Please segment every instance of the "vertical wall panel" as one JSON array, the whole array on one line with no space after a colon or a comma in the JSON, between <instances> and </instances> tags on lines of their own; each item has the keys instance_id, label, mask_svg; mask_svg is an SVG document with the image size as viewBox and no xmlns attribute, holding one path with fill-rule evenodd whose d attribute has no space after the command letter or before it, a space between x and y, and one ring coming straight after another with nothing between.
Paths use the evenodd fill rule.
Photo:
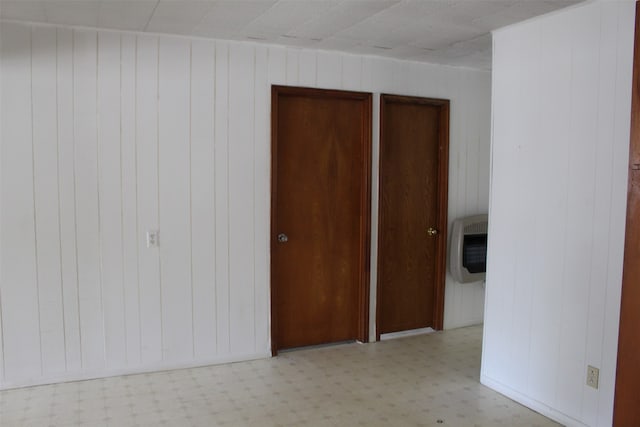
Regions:
<instances>
[{"instance_id":1,"label":"vertical wall panel","mask_svg":"<svg viewBox=\"0 0 640 427\"><path fill-rule=\"evenodd\" d=\"M187 360L193 357L193 311L191 265L191 235L190 212L191 197L190 186L191 151L190 130L190 43L183 39L161 39L159 49L159 104L158 108L159 128L158 148L159 180L159 224L161 232L160 245L161 281L163 325L172 325L163 329L163 357L169 360Z\"/></svg>"},{"instance_id":2,"label":"vertical wall panel","mask_svg":"<svg viewBox=\"0 0 640 427\"><path fill-rule=\"evenodd\" d=\"M230 332L229 323L230 309L229 298L230 292L229 261L229 216L228 203L229 197L228 174L228 153L229 141L228 137L229 117L229 44L224 42L216 42L215 59L215 141L214 154L215 186L215 226L216 244L215 248L216 258L216 329L218 355L228 355L230 351Z\"/></svg>"},{"instance_id":3,"label":"vertical wall panel","mask_svg":"<svg viewBox=\"0 0 640 427\"><path fill-rule=\"evenodd\" d=\"M372 97L372 119L371 176L371 243L370 265L371 265L370 276L369 313L369 336L370 340L375 339L376 333L377 291L377 258L378 254L377 249L378 234L379 190L378 184L379 180L379 124L380 114L379 110L380 102L380 93L374 93ZM362 91L373 91L374 86L372 79L372 65L374 61L374 57L362 57L362 70L360 87Z\"/></svg>"},{"instance_id":4,"label":"vertical wall panel","mask_svg":"<svg viewBox=\"0 0 640 427\"><path fill-rule=\"evenodd\" d=\"M474 134L470 126L461 127L460 123L469 124L469 107L466 102L460 102L460 93L465 93L468 82L462 79L460 85L456 85L445 91L451 99L451 120L449 128L449 187L448 214L451 219L464 217L472 213L483 213L487 211L473 212L469 211L466 202L465 184L467 175L467 153L465 149L469 136ZM456 282L447 274L445 293L445 302L444 321L445 327L463 325L477 322L465 322L463 318L469 315L465 298L472 289L479 286L478 282L470 285ZM434 82L430 82L424 89L432 93L438 94L439 90L435 90L432 86L438 81L442 84L447 84L446 79L440 79L438 73L436 73ZM415 72L408 72L409 79L415 78ZM460 70L452 70L451 72L460 76Z\"/></svg>"},{"instance_id":5,"label":"vertical wall panel","mask_svg":"<svg viewBox=\"0 0 640 427\"><path fill-rule=\"evenodd\" d=\"M390 61L391 63L391 79L388 83L392 93L401 93L399 94L407 93L407 83L404 79L406 78L407 63L405 61L401 61L394 59ZM457 73L461 70L457 69L450 72L458 74Z\"/></svg>"},{"instance_id":6,"label":"vertical wall panel","mask_svg":"<svg viewBox=\"0 0 640 427\"><path fill-rule=\"evenodd\" d=\"M123 279L124 275L122 253L123 245L122 222L122 156L120 96L121 83L120 79L121 37L118 33L108 33L98 34L98 124L99 192L100 201L101 263L101 277L103 293L105 348L105 359L108 366L123 366L126 362L126 326L125 322L126 310Z\"/></svg>"},{"instance_id":7,"label":"vertical wall panel","mask_svg":"<svg viewBox=\"0 0 640 427\"><path fill-rule=\"evenodd\" d=\"M261 319L269 319L270 310L270 211L271 205L270 188L270 162L256 161L254 171L254 254L255 272L254 277L255 283L254 287L255 291L254 299L255 303L255 350L270 349L270 324ZM254 159L269 159L271 155L271 137L270 108L271 94L269 85L268 64L268 48L259 45L255 49L255 93L254 106L255 110L254 135Z\"/></svg>"},{"instance_id":8,"label":"vertical wall panel","mask_svg":"<svg viewBox=\"0 0 640 427\"><path fill-rule=\"evenodd\" d=\"M455 207L453 214L457 217L468 215L465 204L466 198L466 178L468 174L467 165L467 154L465 145L461 144L460 141L465 141L468 136L468 129L464 126L460 126L459 123L468 123L470 113L466 103L457 102L460 98L460 94L464 91L463 87L464 83L459 86L452 89L453 95L451 109L451 115L455 117L450 126L450 137L453 142L450 147L450 160L454 172L450 172L449 189L449 198ZM453 73L459 74L460 70L453 71ZM461 296L459 293L455 296L459 299Z\"/></svg>"},{"instance_id":9,"label":"vertical wall panel","mask_svg":"<svg viewBox=\"0 0 640 427\"><path fill-rule=\"evenodd\" d=\"M342 81L342 55L322 51L317 52L317 78L316 83L318 87L329 88L340 88Z\"/></svg>"},{"instance_id":10,"label":"vertical wall panel","mask_svg":"<svg viewBox=\"0 0 640 427\"><path fill-rule=\"evenodd\" d=\"M286 84L286 73L287 69L286 67L287 61L286 56L288 50L282 47L270 46L268 48L268 84L277 85L282 85Z\"/></svg>"},{"instance_id":11,"label":"vertical wall panel","mask_svg":"<svg viewBox=\"0 0 640 427\"><path fill-rule=\"evenodd\" d=\"M491 86L484 84L484 76L480 75L476 75L475 80L478 87L476 94L477 98L473 100L475 107L476 114L480 116L478 122L478 127L473 130L473 134L478 136L479 142L479 147L477 160L479 165L478 168L479 172L478 177L478 201L477 212L488 211L488 206L490 183L490 159L491 127L486 125L491 123L491 108L485 108L485 99L491 99Z\"/></svg>"},{"instance_id":12,"label":"vertical wall panel","mask_svg":"<svg viewBox=\"0 0 640 427\"><path fill-rule=\"evenodd\" d=\"M410 63L406 61L394 60L393 81L393 92L401 94L409 93L411 89L409 86L409 79L408 81L409 73Z\"/></svg>"},{"instance_id":13,"label":"vertical wall panel","mask_svg":"<svg viewBox=\"0 0 640 427\"><path fill-rule=\"evenodd\" d=\"M611 68L616 65L617 23L617 11L612 8L601 8L598 26L602 29L597 46L597 52L599 59L596 70L598 75L596 88L599 108L595 123L595 157L597 161L594 166L593 174L594 184L594 199L605 200L610 197L613 177L610 168L613 156L610 144L611 129L615 120L615 92L616 80L610 78ZM589 269L589 301L586 327L588 331L585 353L585 364L593 366L603 366L602 338L604 331L605 307L607 288L601 285L607 281L608 266L600 261L609 257L609 245L608 241L609 228L601 225L610 223L611 207L609 203L594 203L592 210L593 221L589 225L594 241L606 242L599 245L591 245ZM584 419L598 419L598 403L600 392L586 387L583 391L582 411Z\"/></svg>"},{"instance_id":14,"label":"vertical wall panel","mask_svg":"<svg viewBox=\"0 0 640 427\"><path fill-rule=\"evenodd\" d=\"M464 92L458 94L458 99L453 102L464 104L469 113L465 122L466 138L461 141L461 145L468 144L466 158L469 169L467 173L466 195L463 205L458 205L450 201L449 206L453 210L448 217L453 218L460 216L456 211L463 211L467 214L488 213L489 177L490 127L486 124L491 122L491 110L484 107L484 100L490 97L491 86L484 84L484 75L474 74L463 79L466 83ZM452 278L448 277L448 290L460 294L461 304L454 304L449 310L449 314L445 314L445 324L451 327L458 325L462 326L482 322L484 315L484 283L475 283L470 286L456 283ZM449 90L444 79L440 78L444 87L435 88L436 91ZM452 125L458 128L459 122ZM450 321L455 318L454 322Z\"/></svg>"},{"instance_id":15,"label":"vertical wall panel","mask_svg":"<svg viewBox=\"0 0 640 427\"><path fill-rule=\"evenodd\" d=\"M393 80L393 61L375 57L368 58L368 71L370 74L369 82L370 86L363 86L363 90L370 90L382 93L394 93Z\"/></svg>"},{"instance_id":16,"label":"vertical wall panel","mask_svg":"<svg viewBox=\"0 0 640 427\"><path fill-rule=\"evenodd\" d=\"M269 46L267 55L268 59L268 67L269 80L266 82L270 85L283 85L287 83L287 49L283 48L284 47ZM269 91L269 97L271 97L271 91ZM269 104L269 109L271 109L271 104ZM271 122L269 122L269 126L271 126Z\"/></svg>"},{"instance_id":17,"label":"vertical wall panel","mask_svg":"<svg viewBox=\"0 0 640 427\"><path fill-rule=\"evenodd\" d=\"M461 177L466 176L466 171L461 167L459 150L460 132L457 120L463 120L460 113L464 111L459 103L459 91L456 87L452 92L450 108L450 136L449 159L448 194L449 206L448 217L454 219L464 217L466 213L459 204L459 188L458 183ZM456 317L453 317L451 308L460 303L461 296L460 285L452 281L450 273L448 271L445 295L444 324L457 324L460 312L456 312ZM451 229L451 222L447 224Z\"/></svg>"},{"instance_id":18,"label":"vertical wall panel","mask_svg":"<svg viewBox=\"0 0 640 427\"><path fill-rule=\"evenodd\" d=\"M58 150L58 167L60 231L61 269L66 352L66 369L70 371L80 371L82 363L79 308L76 239L76 220L75 163L73 76L73 30L57 28L57 128Z\"/></svg>"},{"instance_id":19,"label":"vertical wall panel","mask_svg":"<svg viewBox=\"0 0 640 427\"><path fill-rule=\"evenodd\" d=\"M4 329L2 319L3 317L0 312L0 384L2 384L6 381L5 376L5 368L4 347ZM1 166L2 152L0 147L0 164ZM1 291L0 293L0 309L1 307Z\"/></svg>"},{"instance_id":20,"label":"vertical wall panel","mask_svg":"<svg viewBox=\"0 0 640 427\"><path fill-rule=\"evenodd\" d=\"M228 131L229 149L228 153L229 181L229 273L230 287L229 291L230 329L230 343L232 353L242 354L254 351L255 342L245 339L255 335L255 309L254 305L255 283L254 253L249 249L255 247L254 234L254 177L255 171L254 142L255 132L254 125L255 117L254 94L255 50L253 46L246 44L238 44L229 53L229 67L235 71L229 75L229 127Z\"/></svg>"},{"instance_id":21,"label":"vertical wall panel","mask_svg":"<svg viewBox=\"0 0 640 427\"><path fill-rule=\"evenodd\" d=\"M535 192L523 192L518 189L534 186L538 179L540 159L535 148L539 144L540 118L540 97L531 75L535 76L540 66L537 60L540 50L540 38L524 33L518 40L523 53L518 62L521 70L530 70L530 73L523 72L518 80L517 92L520 99L526 99L530 101L519 105L519 116L509 127L509 139L518 143L513 145L516 161L512 163L517 178L511 181L511 198L513 205L512 214L509 219L509 225L518 230L525 230L532 224L528 214L535 209L539 203ZM536 268L529 260L535 257L534 248L527 239L512 239L510 255L513 263L511 285L513 289L513 299L509 304L519 310L512 310L512 326L509 340L514 343L508 354L510 361L520 361L527 363L530 350L530 343L528 337L519 331L531 329L531 325L535 320L531 302L535 286L533 278ZM517 363L510 362L510 380L519 387L526 388L528 380L527 372L519 367ZM467 155L464 161L467 169L467 181L459 188L467 201L475 192L469 189L470 181L475 180L475 171L471 166L471 158ZM465 120L473 120L471 111L465 116ZM469 204L475 205L475 200Z\"/></svg>"},{"instance_id":22,"label":"vertical wall panel","mask_svg":"<svg viewBox=\"0 0 640 427\"><path fill-rule=\"evenodd\" d=\"M74 30L74 129L76 174L75 178L76 198L76 229L79 293L80 323L83 363L83 368L94 369L104 368L104 333L103 298L101 278L99 197L98 178L97 115L97 35L96 31Z\"/></svg>"},{"instance_id":23,"label":"vertical wall panel","mask_svg":"<svg viewBox=\"0 0 640 427\"><path fill-rule=\"evenodd\" d=\"M39 312L38 278L36 252L33 162L31 71L31 32L29 27L3 24L0 29L1 43L0 48L2 70L0 82L2 109L0 183L0 203L2 207L0 221L0 279L2 306L4 377L7 381L18 381L42 375Z\"/></svg>"},{"instance_id":24,"label":"vertical wall panel","mask_svg":"<svg viewBox=\"0 0 640 427\"><path fill-rule=\"evenodd\" d=\"M596 200L605 200L612 195L613 176L610 165L612 164L614 151L610 143L611 129L615 120L615 94L616 80L609 77L615 72L618 40L617 28L618 12L611 8L601 8L599 25L602 30L597 46L600 59L597 69L598 76L597 93L599 108L595 126L595 156L597 160L593 173L594 185L594 196ZM608 241L609 227L603 227L602 224L610 224L611 216L611 205L607 203L595 203L593 207L593 222L589 225L595 241L606 242L600 245L591 245L591 261L589 271L589 302L587 327L588 331L585 362L593 366L602 366L602 338L605 324L605 308L607 289L601 284L607 281L608 269L606 264L600 261L608 258L610 246ZM597 390L586 389L582 408L585 419L593 419L597 416L599 394Z\"/></svg>"},{"instance_id":25,"label":"vertical wall panel","mask_svg":"<svg viewBox=\"0 0 640 427\"><path fill-rule=\"evenodd\" d=\"M286 84L290 86L299 86L299 52L301 51L290 49L286 49Z\"/></svg>"},{"instance_id":26,"label":"vertical wall panel","mask_svg":"<svg viewBox=\"0 0 640 427\"><path fill-rule=\"evenodd\" d=\"M595 122L595 157L597 161L593 170L594 188L594 199L605 200L610 196L612 188L612 175L610 167L614 155L610 146L611 129L615 120L615 92L616 80L610 78L611 68L616 63L617 25L617 11L611 8L601 8L600 13L599 25L602 30L597 46L597 52L600 59L596 69L598 74L597 85L597 96L600 107ZM601 349L605 315L606 288L601 285L607 281L608 269L606 264L599 261L609 258L609 245L608 241L609 228L601 225L610 223L611 208L609 203L595 203L592 210L593 220L590 227L594 240L607 243L599 245L591 245L589 269L589 300L587 326L588 333L585 355L585 363L594 366L602 366L603 355ZM588 419L596 419L598 410L599 391L585 388L582 406L583 418Z\"/></svg>"},{"instance_id":27,"label":"vertical wall panel","mask_svg":"<svg viewBox=\"0 0 640 427\"><path fill-rule=\"evenodd\" d=\"M216 353L216 300L215 275L216 265L215 242L215 172L214 139L215 73L215 43L206 41L193 41L192 46L191 69L191 228L192 249L194 342L196 357L213 357Z\"/></svg>"},{"instance_id":28,"label":"vertical wall panel","mask_svg":"<svg viewBox=\"0 0 640 427\"><path fill-rule=\"evenodd\" d=\"M618 59L615 71L615 119L612 137L614 141L627 141L614 146L612 166L613 172L610 205L622 208L612 210L609 226L609 237L611 243L609 247L610 283L617 285L622 283L622 266L624 258L624 250L627 196L628 172L620 173L624 170L628 171L630 131L629 118L629 107L631 103L631 87L633 68L633 57L635 21L634 16L636 2L616 2L618 11L617 40L616 46ZM599 387L601 391L599 403L598 425L607 426L612 422L613 404L613 397L615 386L621 293L621 286L610 286L607 290L605 302L605 313L603 349L603 357Z\"/></svg>"},{"instance_id":29,"label":"vertical wall panel","mask_svg":"<svg viewBox=\"0 0 640 427\"><path fill-rule=\"evenodd\" d=\"M299 79L298 83L300 86L311 87L316 86L317 70L317 52L314 50L301 50L299 54L298 69L298 73Z\"/></svg>"},{"instance_id":30,"label":"vertical wall panel","mask_svg":"<svg viewBox=\"0 0 640 427\"><path fill-rule=\"evenodd\" d=\"M162 360L162 308L161 303L159 253L158 248L148 248L145 244L146 232L158 229L158 71L158 37L139 36L137 40L136 53L136 149L138 220L137 239L138 243L139 281L140 297L139 301L141 337L141 358L143 364L157 363Z\"/></svg>"},{"instance_id":31,"label":"vertical wall panel","mask_svg":"<svg viewBox=\"0 0 640 427\"><path fill-rule=\"evenodd\" d=\"M476 160L483 154L479 152L479 144L482 136L473 131L479 128L478 121L486 118L474 113L478 107L470 102L465 102L464 107L468 113L464 118L467 125L465 127L467 134L464 139L467 143L464 152L466 168L466 173L464 189L465 197L464 204L467 208L469 214L478 213L485 210L486 206L478 207L479 202L478 199L479 194L478 187L478 176L479 162ZM465 92L479 90L475 81L470 79L465 81L463 88ZM477 95L472 98L477 98Z\"/></svg>"},{"instance_id":32,"label":"vertical wall panel","mask_svg":"<svg viewBox=\"0 0 640 427\"><path fill-rule=\"evenodd\" d=\"M634 3L595 1L499 31L494 36L493 126L489 256L482 382L566 425L608 426L612 421L619 307L623 253L626 182L629 141L630 93L633 49ZM586 386L587 364L600 368L599 390Z\"/></svg>"},{"instance_id":33,"label":"vertical wall panel","mask_svg":"<svg viewBox=\"0 0 640 427\"><path fill-rule=\"evenodd\" d=\"M362 64L362 77L360 85L362 91L373 91L373 64L376 58L371 56L361 56Z\"/></svg>"},{"instance_id":34,"label":"vertical wall panel","mask_svg":"<svg viewBox=\"0 0 640 427\"><path fill-rule=\"evenodd\" d=\"M545 82L543 87L536 85L544 97L554 97L555 101L541 109L540 122L546 125L540 129L540 148L536 153L537 159L545 159L545 168L549 173L541 174L538 178L538 186L534 187L538 203L554 208L537 210L534 232L536 253L547 254L538 261L534 278L533 307L547 306L548 312L558 312L562 299L558 296L562 289L563 255L548 252L543 249L564 243L565 227L557 218L566 214L566 199L568 180L564 173L568 163L569 155L568 148L554 143L558 139L565 140L569 136L565 118L569 113L569 87L565 84L570 78L570 48L566 39L562 35L565 29L565 24L561 18L552 18L546 23L544 31L537 29L543 48L540 52L540 76ZM529 390L532 396L542 399L554 393L555 381L558 368L557 359L548 357L549 354L558 354L560 342L560 331L554 316L540 316L532 323L530 341L536 345L531 346L528 369L533 372L543 371L550 374L530 376ZM550 193L547 188L554 188L558 190ZM508 115L508 105L503 107Z\"/></svg>"},{"instance_id":35,"label":"vertical wall panel","mask_svg":"<svg viewBox=\"0 0 640 427\"><path fill-rule=\"evenodd\" d=\"M372 131L372 138L371 161L372 166L371 179L371 224L372 224L370 241L372 242L371 246L370 263L372 267L370 273L369 320L369 337L372 342L376 336L376 327L377 301L377 269L378 247L374 242L378 242L379 185L379 167L377 167L380 163L380 132ZM373 129L379 129L380 117L380 94L375 94L372 100L372 121Z\"/></svg>"},{"instance_id":36,"label":"vertical wall panel","mask_svg":"<svg viewBox=\"0 0 640 427\"><path fill-rule=\"evenodd\" d=\"M270 159L272 145L271 134L271 85L286 83L286 49L279 47L270 46L267 50L267 76L265 92L266 92L266 104L264 108L270 113L265 117L261 123L260 114L260 104L256 102L256 135L258 143L256 147L256 156L260 149L260 123L264 126L266 121L267 134L262 138L265 138L263 150L267 150ZM266 191L268 199L267 212L267 221L266 228L263 232L267 240L265 244L267 260L265 262L268 269L267 281L269 284L267 289L261 290L259 284L260 283L259 276L260 272L258 255L256 252L256 269L258 272L256 287L256 299L262 293L270 296L271 286L270 282L271 262L270 256L271 222L270 212L271 206L271 198L270 194L271 188L271 164L269 162L264 166L268 172L268 181L262 184L269 187ZM271 326L270 321L266 323L267 335L267 341L268 347L270 350L270 336ZM268 314L266 318L270 320L270 298L263 303L266 305L265 309ZM256 245L260 245L260 231L256 223ZM260 349L260 334L259 329L256 332L256 348ZM256 69L260 68L259 51L257 49L256 60ZM259 306L256 312L256 324L260 325ZM256 185L256 197L261 197L261 192L260 187ZM259 180L261 176L259 169L256 169L256 179ZM256 213L256 220L259 221L263 218ZM259 80L256 78L256 88L259 88ZM260 203L256 202L256 209L260 209ZM259 299L256 303L260 304Z\"/></svg>"},{"instance_id":37,"label":"vertical wall panel","mask_svg":"<svg viewBox=\"0 0 640 427\"><path fill-rule=\"evenodd\" d=\"M58 374L65 371L65 335L64 328L60 254L58 172L58 147L56 114L57 106L56 89L56 28L32 28L32 84L34 193L35 205L38 280L43 371L44 375Z\"/></svg>"},{"instance_id":38,"label":"vertical wall panel","mask_svg":"<svg viewBox=\"0 0 640 427\"><path fill-rule=\"evenodd\" d=\"M513 319L514 283L516 261L515 252L517 242L509 237L503 228L493 228L492 234L489 238L491 242L498 240L506 240L500 247L492 246L488 254L487 270L500 277L493 279L493 287L488 289L487 301L492 301L491 307L487 307L485 325L493 325L496 338L492 346L486 345L482 359L490 360L496 367L497 381L507 380L514 371L513 362L511 358L511 349L503 344L511 339L510 323ZM492 201L493 205L508 204L518 195L517 181L518 161L517 146L508 143L520 135L511 122L494 129L492 153L494 176L501 174L515 177L511 179L492 182ZM507 63L507 71L503 70L500 75L494 74L494 83L496 90L495 97L510 93L519 93L520 88L519 69L518 64L514 60L515 64ZM490 228L492 223L507 224L512 228L516 225L516 217L505 211L490 212L489 218ZM507 40L504 45L494 46L497 65L500 59L510 57L504 55L505 50L510 55L516 43L515 37L513 41ZM499 104L495 104L496 115L508 107ZM492 270L493 265L504 266L499 270ZM495 83L499 78L501 83L498 87ZM489 341L495 337L485 337ZM491 357L486 356L490 351Z\"/></svg>"},{"instance_id":39,"label":"vertical wall panel","mask_svg":"<svg viewBox=\"0 0 640 427\"><path fill-rule=\"evenodd\" d=\"M375 283L378 141L378 93L399 91L420 96L451 98L453 105L466 105L453 110L452 129L451 144L475 171L488 170L487 157L475 159L478 135L488 135L489 73L371 57L253 44L9 24L2 26L2 74L3 105L2 122L0 200L2 204L0 256L1 353L6 371L0 372L0 388L41 383L60 378L70 379L265 356L269 354L270 284L270 94L273 83L374 91L373 144L373 225L371 313L375 314ZM448 302L445 326L460 326L481 320L467 313L482 310L482 290L460 285ZM471 177L453 168L454 184L465 184L450 198L450 212L463 213L487 202L470 188ZM159 230L159 247L146 247L146 233ZM375 335L373 316L370 334Z\"/></svg>"},{"instance_id":40,"label":"vertical wall panel","mask_svg":"<svg viewBox=\"0 0 640 427\"><path fill-rule=\"evenodd\" d=\"M559 372L563 372L557 383L557 407L565 413L581 413L582 403L582 393L575 393L575 389L583 385L586 366L585 361L589 300L589 269L585 268L585 260L590 259L592 247L595 243L592 234L583 232L590 229L594 219L594 173L596 166L595 147L596 143L598 110L599 110L598 89L594 82L598 82L599 51L593 47L597 46L602 33L589 30L600 26L600 12L587 9L579 9L575 14L575 32L579 40L572 42L571 109L569 120L570 143L569 148L570 155L567 171L570 176L568 184L566 220L566 244L568 249L565 260L562 293L563 297L562 306L563 317L561 323L559 365ZM574 153L580 153L579 157Z\"/></svg>"},{"instance_id":41,"label":"vertical wall panel","mask_svg":"<svg viewBox=\"0 0 640 427\"><path fill-rule=\"evenodd\" d=\"M348 90L360 91L362 87L362 73L363 61L360 56L346 54L342 56L343 67L342 65L341 88Z\"/></svg>"},{"instance_id":42,"label":"vertical wall panel","mask_svg":"<svg viewBox=\"0 0 640 427\"><path fill-rule=\"evenodd\" d=\"M137 203L136 150L136 37L131 35L122 35L120 55L120 133L121 167L120 171L122 216L122 246L121 253L123 273L124 317L125 326L126 360L128 365L135 366L139 365L141 361L140 352L139 276L138 256L139 234L137 223L138 207Z\"/></svg>"}]
</instances>

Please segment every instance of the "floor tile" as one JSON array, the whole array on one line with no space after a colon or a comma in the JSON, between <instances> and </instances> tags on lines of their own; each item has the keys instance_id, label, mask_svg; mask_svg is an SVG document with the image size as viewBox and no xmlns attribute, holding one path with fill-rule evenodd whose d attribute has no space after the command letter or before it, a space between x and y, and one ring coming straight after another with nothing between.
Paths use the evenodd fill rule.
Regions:
<instances>
[{"instance_id":1,"label":"floor tile","mask_svg":"<svg viewBox=\"0 0 640 427\"><path fill-rule=\"evenodd\" d=\"M508 427L525 426L558 426L554 422L479 384L482 327L471 327L362 345L357 343L282 352L277 358L205 367L34 387L0 392L0 424L4 427L80 426L129 427L185 426L189 427L238 426L350 426Z\"/></svg>"}]
</instances>

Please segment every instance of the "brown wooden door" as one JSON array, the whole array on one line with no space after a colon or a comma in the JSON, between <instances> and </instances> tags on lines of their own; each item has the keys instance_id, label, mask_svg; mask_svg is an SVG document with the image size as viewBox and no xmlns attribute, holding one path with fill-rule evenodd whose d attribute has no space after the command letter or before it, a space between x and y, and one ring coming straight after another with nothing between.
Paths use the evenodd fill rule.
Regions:
<instances>
[{"instance_id":1,"label":"brown wooden door","mask_svg":"<svg viewBox=\"0 0 640 427\"><path fill-rule=\"evenodd\" d=\"M426 327L442 329L444 278L445 270L447 203L448 137L448 101L386 95L381 95L381 120L379 211L378 286L377 303L377 334L408 330Z\"/></svg>"},{"instance_id":2,"label":"brown wooden door","mask_svg":"<svg viewBox=\"0 0 640 427\"><path fill-rule=\"evenodd\" d=\"M274 86L272 90L272 278L272 349L275 354L280 349L357 339L365 341L367 332L368 270L370 223L370 162L371 94Z\"/></svg>"},{"instance_id":3,"label":"brown wooden door","mask_svg":"<svg viewBox=\"0 0 640 427\"><path fill-rule=\"evenodd\" d=\"M637 389L640 382L640 220L640 8L636 2L634 66L632 89L632 99L630 152L625 247L622 286L622 293L619 332L613 426L617 427L640 426L640 394Z\"/></svg>"}]
</instances>

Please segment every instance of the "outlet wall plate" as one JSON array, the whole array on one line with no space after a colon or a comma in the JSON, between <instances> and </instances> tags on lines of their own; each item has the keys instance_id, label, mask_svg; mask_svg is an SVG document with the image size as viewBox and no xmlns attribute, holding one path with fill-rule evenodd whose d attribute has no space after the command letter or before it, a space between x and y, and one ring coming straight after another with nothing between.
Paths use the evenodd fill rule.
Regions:
<instances>
[{"instance_id":1,"label":"outlet wall plate","mask_svg":"<svg viewBox=\"0 0 640 427\"><path fill-rule=\"evenodd\" d=\"M598 389L599 375L599 368L594 367L590 365L588 365L587 370L587 379L586 384L589 386L595 388L593 389Z\"/></svg>"},{"instance_id":2,"label":"outlet wall plate","mask_svg":"<svg viewBox=\"0 0 640 427\"><path fill-rule=\"evenodd\" d=\"M147 248L158 247L159 245L159 231L157 230L148 230L146 234L146 244Z\"/></svg>"}]
</instances>

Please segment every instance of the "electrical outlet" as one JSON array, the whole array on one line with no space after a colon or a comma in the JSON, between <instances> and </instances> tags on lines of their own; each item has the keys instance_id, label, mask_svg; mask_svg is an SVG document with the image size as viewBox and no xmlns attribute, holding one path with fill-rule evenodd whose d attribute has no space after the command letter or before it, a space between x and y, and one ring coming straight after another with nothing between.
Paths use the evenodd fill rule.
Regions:
<instances>
[{"instance_id":1,"label":"electrical outlet","mask_svg":"<svg viewBox=\"0 0 640 427\"><path fill-rule=\"evenodd\" d=\"M157 230L148 230L146 234L146 244L147 248L158 247L159 245L159 231Z\"/></svg>"},{"instance_id":2,"label":"electrical outlet","mask_svg":"<svg viewBox=\"0 0 640 427\"><path fill-rule=\"evenodd\" d=\"M599 369L595 367L589 365L587 368L587 379L586 384L591 387L598 389L599 375Z\"/></svg>"}]
</instances>

